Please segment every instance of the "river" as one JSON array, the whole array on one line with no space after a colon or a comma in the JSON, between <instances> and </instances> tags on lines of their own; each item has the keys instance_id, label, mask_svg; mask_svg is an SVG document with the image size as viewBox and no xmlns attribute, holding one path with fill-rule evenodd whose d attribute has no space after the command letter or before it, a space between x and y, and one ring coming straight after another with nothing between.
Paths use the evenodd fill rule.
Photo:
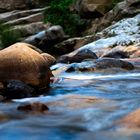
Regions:
<instances>
[{"instance_id":1,"label":"river","mask_svg":"<svg viewBox=\"0 0 140 140\"><path fill-rule=\"evenodd\" d=\"M51 84L51 88L49 92L42 95L38 97L21 99L16 99L10 102L5 103L1 103L0 108L0 140L67 140L65 139L74 140L109 140L107 139L116 140L133 140L131 139L139 140L140 134L134 131L124 131L119 128L117 121L130 112L140 107L140 74L138 69L134 71L122 71L115 73L111 73L109 74L105 72L89 73L66 73L62 74L56 82ZM16 109L18 105L22 103L28 101L34 102L37 101L47 104L50 110L43 114L34 114L25 112L21 112Z\"/></svg>"}]
</instances>

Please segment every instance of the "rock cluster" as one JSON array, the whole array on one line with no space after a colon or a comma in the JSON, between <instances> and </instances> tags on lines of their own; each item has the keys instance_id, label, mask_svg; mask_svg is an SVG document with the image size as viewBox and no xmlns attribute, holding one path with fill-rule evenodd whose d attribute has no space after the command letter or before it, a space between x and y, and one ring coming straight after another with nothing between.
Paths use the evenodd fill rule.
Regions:
<instances>
[{"instance_id":1,"label":"rock cluster","mask_svg":"<svg viewBox=\"0 0 140 140\"><path fill-rule=\"evenodd\" d=\"M23 120L24 115L32 119L33 115L37 115L35 119L36 120L47 118L47 127L52 126L52 129L60 129L74 133L78 131L77 136L86 132L86 138L89 133L94 133L88 131L99 131L99 135L101 135L100 130L107 131L117 129L122 132L139 132L140 124L139 94L138 96L139 90L140 54L140 0L126 0L119 3L111 10L108 9L111 3L111 0L77 0L75 4L72 8L73 12L77 13L89 23L86 31L83 31L83 36L71 38L67 35L65 33L60 25L51 25L51 23L45 24L43 22L44 17L43 13L48 7L42 7L43 0L19 0L21 1L13 0L0 0L0 22L5 25L12 26L11 30L18 32L22 35L19 42L0 50L0 101L11 101L14 105L16 113L11 115L7 114L7 110L4 110L4 113L0 111L0 121L8 121L12 118L17 121L17 113ZM44 126L42 127L39 120L39 124L36 129L41 126L41 131ZM30 97L34 97L39 96L38 98L27 98ZM109 125L113 121L113 127ZM134 105L129 107L130 102ZM42 96L45 95L49 93L50 96ZM49 125L53 122L57 123L51 125ZM85 91L85 89L90 89L89 91ZM132 94L130 96L126 94ZM32 126L32 123L28 125ZM63 122L62 120L66 118Z\"/></svg>"},{"instance_id":2,"label":"rock cluster","mask_svg":"<svg viewBox=\"0 0 140 140\"><path fill-rule=\"evenodd\" d=\"M63 28L59 25L43 24L43 11L50 7L41 8L39 4L40 1L33 1L32 5L34 5L33 9L27 7L19 8L15 7L13 11L8 11L13 9L7 8L6 12L0 14L0 20L3 24L13 26L12 30L22 33L21 41L26 43L17 43L7 48L0 51L0 80L2 83L1 91L6 91L5 95L10 91L11 93L20 91L24 94L28 91L29 94L36 94L34 87L42 88L49 85L52 74L49 67L55 62L55 58L44 52L47 52L55 56L57 60L56 67L59 63L63 64L61 66L54 69L52 68L54 76L62 71L69 72L83 72L108 71L108 68L112 70L116 69L124 71L129 70L139 69L140 45L139 46L140 38L140 34L139 30L140 26L140 19L139 8L135 9L136 5L140 5L139 4L138 0L133 1L131 0L127 0L117 4L114 9L108 12L107 9L111 2L110 0L97 1L83 0L84 1L78 0L74 6L74 10L80 14L82 18L86 17L91 20L91 26L84 32L88 34L87 36L71 38L64 33ZM93 33L89 35L88 29ZM26 1L22 6L27 5ZM19 4L15 2L15 6ZM124 20L123 17L127 17ZM12 80L18 80L13 82ZM90 15L89 17L86 15ZM96 24L97 26L93 26ZM14 85L18 85L17 87Z\"/></svg>"},{"instance_id":3,"label":"rock cluster","mask_svg":"<svg viewBox=\"0 0 140 140\"><path fill-rule=\"evenodd\" d=\"M40 87L38 88L48 87L50 82L50 77L52 76L51 72L49 68L55 61L55 59L54 57L50 55L45 53L41 54L38 52L32 49L32 45L24 43L16 43L0 51L0 64L1 62L0 69L0 82L4 83L6 90L4 91L9 94L7 96L12 97L17 96L18 97L22 96L23 97L26 93L28 94L32 94L34 91L35 90L28 86L26 84L30 85L34 87ZM11 80L21 80L18 82L14 81L8 81ZM21 83L20 81L24 82L25 83ZM18 92L19 93L21 94L18 95ZM15 95L12 94L13 92ZM10 95L11 92L12 95Z\"/></svg>"}]
</instances>

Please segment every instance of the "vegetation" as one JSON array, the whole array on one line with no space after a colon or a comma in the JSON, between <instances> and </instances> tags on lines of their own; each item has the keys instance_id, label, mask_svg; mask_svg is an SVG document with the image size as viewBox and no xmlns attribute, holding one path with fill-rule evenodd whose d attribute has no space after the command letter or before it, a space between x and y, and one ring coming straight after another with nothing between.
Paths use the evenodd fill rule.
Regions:
<instances>
[{"instance_id":1,"label":"vegetation","mask_svg":"<svg viewBox=\"0 0 140 140\"><path fill-rule=\"evenodd\" d=\"M64 29L65 33L71 35L71 36L75 36L80 35L80 31L83 29L85 24L83 20L81 19L80 19L79 15L76 14L70 10L70 6L76 1L74 0L51 0L50 5L50 9L48 9L45 13L45 23L48 22L50 22L55 25L61 25Z\"/></svg>"},{"instance_id":2,"label":"vegetation","mask_svg":"<svg viewBox=\"0 0 140 140\"><path fill-rule=\"evenodd\" d=\"M14 43L18 42L19 40L20 34L18 32L11 30L11 27L7 25L5 25L1 23L0 26L0 44L1 48L4 48L8 46L13 44Z\"/></svg>"},{"instance_id":3,"label":"vegetation","mask_svg":"<svg viewBox=\"0 0 140 140\"><path fill-rule=\"evenodd\" d=\"M111 8L112 8L118 3L122 1L125 1L123 0L112 0L112 3Z\"/></svg>"}]
</instances>

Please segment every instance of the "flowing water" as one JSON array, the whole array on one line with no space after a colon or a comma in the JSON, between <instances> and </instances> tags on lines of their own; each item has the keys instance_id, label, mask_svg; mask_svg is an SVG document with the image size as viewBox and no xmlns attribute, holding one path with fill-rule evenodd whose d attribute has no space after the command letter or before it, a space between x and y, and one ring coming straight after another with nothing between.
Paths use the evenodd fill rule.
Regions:
<instances>
[{"instance_id":1,"label":"flowing water","mask_svg":"<svg viewBox=\"0 0 140 140\"><path fill-rule=\"evenodd\" d=\"M60 76L58 81L52 84L49 93L43 95L39 97L29 98L17 100L16 99L11 102L5 103L1 103L0 108L0 140L54 140L86 140L109 140L107 139L116 140L140 140L140 133L128 131L122 132L117 125L117 121L124 116L130 112L140 107L140 75L139 71L132 71L130 72L124 71L110 74L104 72L94 73L65 73ZM18 105L22 103L28 101L38 101L47 104L50 110L48 112L41 114L34 114L25 112L21 112L16 109Z\"/></svg>"}]
</instances>

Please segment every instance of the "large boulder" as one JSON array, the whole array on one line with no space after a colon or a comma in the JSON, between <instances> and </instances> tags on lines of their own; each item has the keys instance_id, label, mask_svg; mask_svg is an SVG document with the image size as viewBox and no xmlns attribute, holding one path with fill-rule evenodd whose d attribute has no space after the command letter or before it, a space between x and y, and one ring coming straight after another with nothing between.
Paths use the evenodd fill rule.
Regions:
<instances>
[{"instance_id":1,"label":"large boulder","mask_svg":"<svg viewBox=\"0 0 140 140\"><path fill-rule=\"evenodd\" d=\"M0 81L3 82L7 81L8 80L19 80L28 84L35 86L41 87L48 86L50 81L51 72L49 68L49 67L55 60L53 57L48 54L44 54L42 55L36 51L32 49L31 48L29 44L23 43L16 43L7 48L0 51Z\"/></svg>"},{"instance_id":2,"label":"large boulder","mask_svg":"<svg viewBox=\"0 0 140 140\"><path fill-rule=\"evenodd\" d=\"M75 7L76 7L75 9L77 10L82 17L87 18L95 18L103 16L107 11L109 5L110 6L112 2L112 0L78 0Z\"/></svg>"}]
</instances>

